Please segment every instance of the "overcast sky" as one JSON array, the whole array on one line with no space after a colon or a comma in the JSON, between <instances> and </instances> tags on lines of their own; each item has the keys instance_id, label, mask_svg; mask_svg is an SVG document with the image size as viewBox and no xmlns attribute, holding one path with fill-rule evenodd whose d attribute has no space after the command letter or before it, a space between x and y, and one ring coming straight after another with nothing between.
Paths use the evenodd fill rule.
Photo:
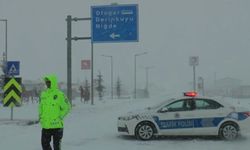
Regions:
<instances>
[{"instance_id":1,"label":"overcast sky","mask_svg":"<svg viewBox=\"0 0 250 150\"><path fill-rule=\"evenodd\" d=\"M94 54L95 78L99 70L103 75L107 85L110 81L110 59L100 56L103 54L108 55L112 55L114 59L114 81L119 76L124 84L132 89L134 80L134 56L136 53L149 52L145 55L137 57L137 61L138 87L142 89L145 85L145 67L149 66L155 67L149 71L149 75L150 83L169 90L184 90L191 87L187 84L193 80L192 68L189 64L189 56L199 56L199 64L196 69L197 73L197 77L202 76L207 84L212 83L215 78L215 73L217 79L228 77L240 79L244 85L250 84L250 15L250 0L115 0L8 0L0 0L0 18L4 19L8 18L8 60L18 60L21 64L21 78L26 79L38 80L46 73L56 73L61 81L66 81L66 35L66 16L71 15L74 17L90 17L90 7L98 5L107 5L117 1L120 4L138 4L139 8L139 42L122 43L94 44ZM90 41L79 41L73 42L72 51L73 81L82 81L86 79L90 79L90 71L86 71L81 70L80 61L83 59L90 59L91 50ZM90 36L90 21L73 23L73 36ZM0 48L1 54L4 50L4 23L0 21Z\"/></svg>"}]
</instances>

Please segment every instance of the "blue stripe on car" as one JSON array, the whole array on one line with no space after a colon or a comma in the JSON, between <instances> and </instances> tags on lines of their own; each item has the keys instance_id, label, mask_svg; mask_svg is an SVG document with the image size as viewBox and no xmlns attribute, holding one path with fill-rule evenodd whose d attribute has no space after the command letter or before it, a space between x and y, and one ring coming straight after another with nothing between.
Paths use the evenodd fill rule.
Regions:
<instances>
[{"instance_id":1,"label":"blue stripe on car","mask_svg":"<svg viewBox=\"0 0 250 150\"><path fill-rule=\"evenodd\" d=\"M231 113L225 117L204 118L186 119L165 120L159 120L159 117L157 116L153 116L153 118L156 123L160 129L167 129L190 128L194 128L211 127L215 127L219 125L221 121L225 119L225 118L229 118L234 119L240 121L245 119L248 117L243 113L237 113L233 112L235 113Z\"/></svg>"},{"instance_id":2,"label":"blue stripe on car","mask_svg":"<svg viewBox=\"0 0 250 150\"><path fill-rule=\"evenodd\" d=\"M192 128L209 127L213 127L218 125L224 118L225 117L215 118L208 118L200 119L202 118L194 119L186 119L168 120L159 120L159 118L157 116L153 116L154 120L160 129L169 129L186 128Z\"/></svg>"}]
</instances>

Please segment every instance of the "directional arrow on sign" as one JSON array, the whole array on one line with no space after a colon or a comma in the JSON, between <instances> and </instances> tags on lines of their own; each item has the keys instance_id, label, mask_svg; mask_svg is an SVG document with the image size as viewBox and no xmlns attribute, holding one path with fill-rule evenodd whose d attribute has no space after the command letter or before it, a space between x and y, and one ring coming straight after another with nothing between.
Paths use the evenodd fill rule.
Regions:
<instances>
[{"instance_id":1,"label":"directional arrow on sign","mask_svg":"<svg viewBox=\"0 0 250 150\"><path fill-rule=\"evenodd\" d=\"M120 34L117 34L114 33L110 34L110 37L113 39L119 38L120 36Z\"/></svg>"},{"instance_id":2,"label":"directional arrow on sign","mask_svg":"<svg viewBox=\"0 0 250 150\"><path fill-rule=\"evenodd\" d=\"M138 4L125 4L119 5L121 4L117 5L112 5L92 6L91 9L91 39L93 43L114 42L138 42L139 37L138 32L139 23L138 14Z\"/></svg>"}]
</instances>

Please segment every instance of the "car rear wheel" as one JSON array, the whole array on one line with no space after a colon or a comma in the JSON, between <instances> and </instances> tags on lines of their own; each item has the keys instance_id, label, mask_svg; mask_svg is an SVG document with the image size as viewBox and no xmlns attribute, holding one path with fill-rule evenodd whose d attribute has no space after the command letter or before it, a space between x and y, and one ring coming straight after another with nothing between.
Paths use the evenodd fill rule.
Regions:
<instances>
[{"instance_id":1,"label":"car rear wheel","mask_svg":"<svg viewBox=\"0 0 250 150\"><path fill-rule=\"evenodd\" d=\"M144 123L139 124L136 128L135 134L136 132L136 137L141 140L148 140L152 139L152 138L154 135L154 128L152 124L151 126L151 124L147 122L142 122Z\"/></svg>"},{"instance_id":2,"label":"car rear wheel","mask_svg":"<svg viewBox=\"0 0 250 150\"><path fill-rule=\"evenodd\" d=\"M239 133L237 125L233 123L227 123L223 125L222 126L220 129L220 131L219 136L224 139L227 140L233 140L237 138L238 136L238 131Z\"/></svg>"}]
</instances>

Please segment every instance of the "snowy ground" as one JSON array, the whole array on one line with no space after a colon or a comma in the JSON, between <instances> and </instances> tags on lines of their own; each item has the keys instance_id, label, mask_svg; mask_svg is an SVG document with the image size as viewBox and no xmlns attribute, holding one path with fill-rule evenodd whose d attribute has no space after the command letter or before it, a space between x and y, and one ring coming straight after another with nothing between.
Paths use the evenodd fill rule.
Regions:
<instances>
[{"instance_id":1,"label":"snowy ground","mask_svg":"<svg viewBox=\"0 0 250 150\"><path fill-rule=\"evenodd\" d=\"M215 150L219 149L232 150L238 149L239 150L248 150L250 146L250 134L245 135L243 138L235 141L224 141L216 139L193 138L183 139L179 139L167 138L149 141L146 142L118 135L116 124L118 116L131 110L138 109L149 106L157 101L163 100L162 96L161 98L142 99L130 100L126 99L120 100L102 100L104 101L95 100L95 105L79 103L79 99L73 100L74 106L72 111L65 121L65 125L64 136L62 146L63 150L129 150L153 150L151 149L159 150L165 149L174 150ZM10 116L10 109L0 106L0 150L41 150L40 141L40 134L41 130L38 124L28 126L21 124L18 125L15 123L8 124ZM14 108L14 120L37 120L37 104L26 104L19 108ZM246 106L250 109L250 100L245 99L237 101L232 100L234 103Z\"/></svg>"}]
</instances>

